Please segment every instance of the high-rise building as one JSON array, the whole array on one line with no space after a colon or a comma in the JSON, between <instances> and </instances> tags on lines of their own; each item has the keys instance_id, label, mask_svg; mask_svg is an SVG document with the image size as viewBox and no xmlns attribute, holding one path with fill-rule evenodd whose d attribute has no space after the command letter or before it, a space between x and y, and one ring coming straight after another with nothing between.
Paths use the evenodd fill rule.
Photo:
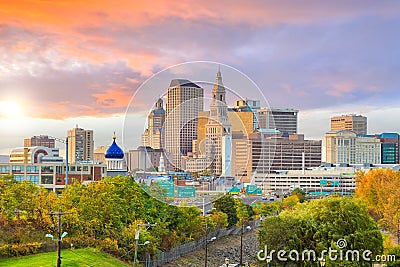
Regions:
<instances>
[{"instance_id":1,"label":"high-rise building","mask_svg":"<svg viewBox=\"0 0 400 267\"><path fill-rule=\"evenodd\" d=\"M250 155L250 142L247 137L241 133L233 133L232 136L232 175L238 180L244 182L249 182L248 172L249 168L248 168L251 156Z\"/></svg>"},{"instance_id":2,"label":"high-rise building","mask_svg":"<svg viewBox=\"0 0 400 267\"><path fill-rule=\"evenodd\" d=\"M258 127L258 112L260 109L260 100L253 100L249 99L244 99L234 100L234 108L229 110L237 112L236 114L239 116L244 112L249 112L254 113L252 117L253 121L252 130L257 129ZM252 131L248 132L251 133Z\"/></svg>"},{"instance_id":3,"label":"high-rise building","mask_svg":"<svg viewBox=\"0 0 400 267\"><path fill-rule=\"evenodd\" d=\"M192 142L197 139L198 116L199 112L203 111L203 103L204 89L189 80L181 79L174 79L167 90L166 97L166 115L164 125L164 143L163 148L165 149L167 154L171 154L173 159L173 163L176 168L180 168L182 156L186 156L188 152L192 152ZM171 161L171 158L165 158L165 160Z\"/></svg>"},{"instance_id":4,"label":"high-rise building","mask_svg":"<svg viewBox=\"0 0 400 267\"><path fill-rule=\"evenodd\" d=\"M313 167L318 167L321 163L321 150L322 140L305 140L303 135L289 135L289 137L282 137L279 131L271 129L260 129L250 134L249 138L245 138L233 135L232 144L232 175L243 182L251 182L255 175L266 174L273 172L284 170L300 170Z\"/></svg>"},{"instance_id":5,"label":"high-rise building","mask_svg":"<svg viewBox=\"0 0 400 267\"><path fill-rule=\"evenodd\" d=\"M55 139L50 137L46 135L41 135L39 136L34 136L30 138L25 138L24 141L24 147L29 147L42 146L50 148L55 148Z\"/></svg>"},{"instance_id":6,"label":"high-rise building","mask_svg":"<svg viewBox=\"0 0 400 267\"><path fill-rule=\"evenodd\" d=\"M163 101L160 97L156 103L154 109L150 113L148 117L148 127L145 131L142 136L142 145L145 146L151 147L155 149L160 149L162 146L163 130L163 126L165 119L165 111L163 107Z\"/></svg>"},{"instance_id":7,"label":"high-rise building","mask_svg":"<svg viewBox=\"0 0 400 267\"><path fill-rule=\"evenodd\" d=\"M280 136L272 136L264 138L262 133L256 132L250 136L250 150L251 160L250 158L251 169L248 173L268 173L272 171L287 170L299 170L306 168L316 167L321 165L322 154L322 140L305 140L303 135L299 134L289 135L288 139Z\"/></svg>"},{"instance_id":8,"label":"high-rise building","mask_svg":"<svg viewBox=\"0 0 400 267\"><path fill-rule=\"evenodd\" d=\"M380 140L381 142L381 164L398 164L400 159L399 158L399 151L400 135L397 133L383 133L381 134L377 134L370 136L376 138Z\"/></svg>"},{"instance_id":9,"label":"high-rise building","mask_svg":"<svg viewBox=\"0 0 400 267\"><path fill-rule=\"evenodd\" d=\"M247 99L243 99L235 100L234 103L234 109L236 109L240 111L256 111L260 109L260 100L253 100L249 99L245 98Z\"/></svg>"},{"instance_id":10,"label":"high-rise building","mask_svg":"<svg viewBox=\"0 0 400 267\"><path fill-rule=\"evenodd\" d=\"M221 72L218 70L215 83L212 92L212 101L210 107L210 116L205 128L206 128L206 158L210 164L208 168L211 173L219 175L223 174L227 176L226 171L222 169L222 166L230 167L230 163L223 162L223 160L228 156L230 160L230 155L222 154L223 150L226 153L230 153L231 150L229 146L229 140L224 137L231 135L231 125L228 116L228 109L226 103L226 92L222 80Z\"/></svg>"},{"instance_id":11,"label":"high-rise building","mask_svg":"<svg viewBox=\"0 0 400 267\"><path fill-rule=\"evenodd\" d=\"M76 162L87 161L94 161L94 143L93 130L85 130L77 126L76 127L68 131L68 159L70 163Z\"/></svg>"},{"instance_id":12,"label":"high-rise building","mask_svg":"<svg viewBox=\"0 0 400 267\"><path fill-rule=\"evenodd\" d=\"M328 163L339 164L343 163L346 164L381 164L381 143L379 139L372 136L361 135L357 135L354 131L343 130L341 131L333 131L326 133L326 159Z\"/></svg>"},{"instance_id":13,"label":"high-rise building","mask_svg":"<svg viewBox=\"0 0 400 267\"><path fill-rule=\"evenodd\" d=\"M249 111L238 111L234 109L228 108L228 119L231 125L231 133L241 133L247 136L254 131L253 125L254 117L253 112ZM210 116L210 111L204 111L199 113L198 124L198 139L195 144L200 147L194 150L204 151L204 153L206 149L202 150L202 147L205 142L206 134L206 124L208 123ZM197 155L202 157L202 154Z\"/></svg>"},{"instance_id":14,"label":"high-rise building","mask_svg":"<svg viewBox=\"0 0 400 267\"><path fill-rule=\"evenodd\" d=\"M283 134L297 134L298 114L299 111L294 109L288 108L268 108L264 107L257 111L258 115L258 128L265 129L274 129L278 130Z\"/></svg>"},{"instance_id":15,"label":"high-rise building","mask_svg":"<svg viewBox=\"0 0 400 267\"><path fill-rule=\"evenodd\" d=\"M331 131L335 131L346 130L355 132L357 134L367 134L367 117L361 115L349 114L348 115L344 115L332 117L331 120Z\"/></svg>"}]
</instances>

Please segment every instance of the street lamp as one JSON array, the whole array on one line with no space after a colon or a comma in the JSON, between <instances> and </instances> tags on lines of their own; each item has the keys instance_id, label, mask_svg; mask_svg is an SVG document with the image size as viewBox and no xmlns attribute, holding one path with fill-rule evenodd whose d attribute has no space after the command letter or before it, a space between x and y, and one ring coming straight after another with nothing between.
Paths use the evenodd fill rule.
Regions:
<instances>
[{"instance_id":1,"label":"street lamp","mask_svg":"<svg viewBox=\"0 0 400 267\"><path fill-rule=\"evenodd\" d=\"M243 240L244 226L244 222L242 225L240 240L240 266L242 267L243 265ZM247 230L251 230L251 227L249 226L246 227Z\"/></svg>"},{"instance_id":2,"label":"street lamp","mask_svg":"<svg viewBox=\"0 0 400 267\"><path fill-rule=\"evenodd\" d=\"M138 266L137 265L137 258L138 246L141 245L146 245L150 243L151 242L147 241L143 244L139 244L140 232L140 227L142 226L146 226L148 230L151 226L156 226L157 224L158 223L153 224L145 223L139 223L137 226L136 232L135 235L135 239L136 243L135 248L134 263L134 267Z\"/></svg>"},{"instance_id":3,"label":"street lamp","mask_svg":"<svg viewBox=\"0 0 400 267\"><path fill-rule=\"evenodd\" d=\"M271 260L271 256L267 256L269 257L266 257L267 267L270 267L270 263L272 259Z\"/></svg>"},{"instance_id":4,"label":"street lamp","mask_svg":"<svg viewBox=\"0 0 400 267\"><path fill-rule=\"evenodd\" d=\"M216 240L216 237L212 237L209 241L207 238L209 237L207 237L207 233L206 231L205 242L205 267L207 267L208 257L208 242L212 242L212 241ZM206 228L207 230L207 225Z\"/></svg>"},{"instance_id":5,"label":"street lamp","mask_svg":"<svg viewBox=\"0 0 400 267\"><path fill-rule=\"evenodd\" d=\"M320 266L323 267L324 267L326 263L325 259L322 259L318 262L320 262Z\"/></svg>"},{"instance_id":6,"label":"street lamp","mask_svg":"<svg viewBox=\"0 0 400 267\"><path fill-rule=\"evenodd\" d=\"M45 237L48 238L52 238L50 239L54 240L54 236L51 234L46 234Z\"/></svg>"},{"instance_id":7,"label":"street lamp","mask_svg":"<svg viewBox=\"0 0 400 267\"><path fill-rule=\"evenodd\" d=\"M67 232L63 232L62 235L58 234L58 238L57 242L58 242L57 248L58 256L57 263L57 267L60 267L61 265L61 242L64 237L68 234ZM52 238L50 239L54 240L54 236L51 234L46 234L45 237L48 238Z\"/></svg>"},{"instance_id":8,"label":"street lamp","mask_svg":"<svg viewBox=\"0 0 400 267\"><path fill-rule=\"evenodd\" d=\"M230 262L228 257L227 259L226 257L225 261L226 267L229 267L229 262Z\"/></svg>"}]
</instances>

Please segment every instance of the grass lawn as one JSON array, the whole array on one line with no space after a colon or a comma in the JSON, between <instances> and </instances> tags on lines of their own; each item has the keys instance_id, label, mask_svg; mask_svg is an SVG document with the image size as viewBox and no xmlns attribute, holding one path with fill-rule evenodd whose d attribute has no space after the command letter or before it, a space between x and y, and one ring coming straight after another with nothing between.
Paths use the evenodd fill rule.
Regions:
<instances>
[{"instance_id":1,"label":"grass lawn","mask_svg":"<svg viewBox=\"0 0 400 267\"><path fill-rule=\"evenodd\" d=\"M62 260L61 265L63 267L106 266L107 267L125 267L129 265L93 248L85 248L83 249L66 249L61 251ZM56 266L57 262L57 252L51 252L47 253L44 253L16 258L0 259L0 266L27 267L52 267Z\"/></svg>"}]
</instances>

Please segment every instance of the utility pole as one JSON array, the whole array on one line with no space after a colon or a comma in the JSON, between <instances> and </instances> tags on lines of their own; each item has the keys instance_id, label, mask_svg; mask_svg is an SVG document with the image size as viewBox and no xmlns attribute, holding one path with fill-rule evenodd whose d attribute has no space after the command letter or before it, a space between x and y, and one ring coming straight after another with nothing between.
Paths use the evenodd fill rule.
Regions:
<instances>
[{"instance_id":1,"label":"utility pole","mask_svg":"<svg viewBox=\"0 0 400 267\"><path fill-rule=\"evenodd\" d=\"M67 136L65 140L53 136L49 136L49 137L54 139L59 142L65 144L66 150L66 170L65 175L66 173L65 180L65 187L69 186L68 185L69 165L69 149L68 145L69 139L70 136ZM76 136L72 136L70 137L74 137Z\"/></svg>"},{"instance_id":2,"label":"utility pole","mask_svg":"<svg viewBox=\"0 0 400 267\"><path fill-rule=\"evenodd\" d=\"M241 231L240 240L240 267L244 266L243 265L243 237L244 227L244 223L242 223Z\"/></svg>"},{"instance_id":3,"label":"utility pole","mask_svg":"<svg viewBox=\"0 0 400 267\"><path fill-rule=\"evenodd\" d=\"M69 170L69 146L68 141L69 143L69 137L67 136L65 141L66 149L66 170L65 185L67 188L68 184L68 180L69 176L68 178Z\"/></svg>"},{"instance_id":4,"label":"utility pole","mask_svg":"<svg viewBox=\"0 0 400 267\"><path fill-rule=\"evenodd\" d=\"M205 219L205 267L207 267L208 255L208 235L207 226L207 222ZM203 199L204 201L204 198Z\"/></svg>"},{"instance_id":5,"label":"utility pole","mask_svg":"<svg viewBox=\"0 0 400 267\"><path fill-rule=\"evenodd\" d=\"M157 224L158 223L153 224L147 223L139 223L137 226L136 232L135 235L135 242L136 240L135 248L134 263L134 267L138 266L137 265L137 258L139 242L140 234L140 227L143 226L147 227L146 229L150 228L152 226L156 226Z\"/></svg>"},{"instance_id":6,"label":"utility pole","mask_svg":"<svg viewBox=\"0 0 400 267\"><path fill-rule=\"evenodd\" d=\"M57 216L58 220L57 235L58 240L57 241L57 267L61 267L61 240L62 242L61 230L62 226L61 221L62 216L67 214L71 214L74 212L63 212L60 210L61 211L49 213L49 215L53 216Z\"/></svg>"}]
</instances>

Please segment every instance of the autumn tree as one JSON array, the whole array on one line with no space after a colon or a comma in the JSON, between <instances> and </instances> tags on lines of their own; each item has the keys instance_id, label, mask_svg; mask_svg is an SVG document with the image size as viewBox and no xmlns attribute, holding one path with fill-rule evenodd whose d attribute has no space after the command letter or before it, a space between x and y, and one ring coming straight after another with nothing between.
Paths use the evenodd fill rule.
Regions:
<instances>
[{"instance_id":1,"label":"autumn tree","mask_svg":"<svg viewBox=\"0 0 400 267\"><path fill-rule=\"evenodd\" d=\"M374 169L367 172L361 172L357 173L356 181L357 185L355 196L365 202L371 214L379 223L381 227L393 231L391 232L397 231L397 224L400 217L400 172L389 169Z\"/></svg>"}]
</instances>

